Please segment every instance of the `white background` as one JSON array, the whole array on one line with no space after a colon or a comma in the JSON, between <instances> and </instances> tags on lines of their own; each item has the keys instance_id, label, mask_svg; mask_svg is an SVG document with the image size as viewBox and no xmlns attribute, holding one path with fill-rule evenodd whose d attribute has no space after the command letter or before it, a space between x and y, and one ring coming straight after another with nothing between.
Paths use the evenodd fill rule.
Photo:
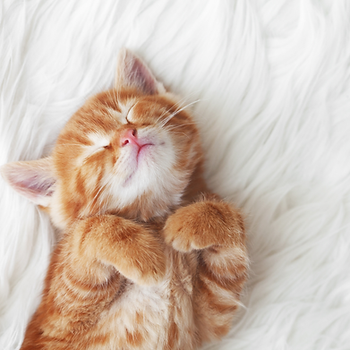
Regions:
<instances>
[{"instance_id":1,"label":"white background","mask_svg":"<svg viewBox=\"0 0 350 350\"><path fill-rule=\"evenodd\" d=\"M207 157L206 177L212 189L242 208L246 216L251 264L250 278L242 301L243 305L227 338L218 344L211 344L205 349L294 350L350 349L350 44L350 2L346 0L227 0L197 1L179 0L107 0L11 1L3 0L0 4L0 165L10 161L36 159L49 154L61 127L89 95L112 86L117 52L120 47L127 47L141 56L167 88L191 101L201 99L194 108ZM13 192L0 179L0 349L18 349L29 317L38 304L49 255L55 240L48 218L26 200Z\"/></svg>"}]
</instances>

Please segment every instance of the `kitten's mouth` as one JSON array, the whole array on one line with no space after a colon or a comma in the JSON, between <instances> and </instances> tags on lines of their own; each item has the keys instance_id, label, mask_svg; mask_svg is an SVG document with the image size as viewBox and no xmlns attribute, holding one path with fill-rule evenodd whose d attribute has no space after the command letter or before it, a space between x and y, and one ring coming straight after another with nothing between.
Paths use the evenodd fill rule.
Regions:
<instances>
[{"instance_id":1,"label":"kitten's mouth","mask_svg":"<svg viewBox=\"0 0 350 350\"><path fill-rule=\"evenodd\" d=\"M153 146L156 146L152 143L148 143L144 144L140 144L142 145L137 144L138 150L137 148L136 161L136 167L132 172L127 178L123 186L127 186L130 182L133 177L137 171L138 169L140 159L146 151L148 149Z\"/></svg>"},{"instance_id":2,"label":"kitten's mouth","mask_svg":"<svg viewBox=\"0 0 350 350\"><path fill-rule=\"evenodd\" d=\"M146 144L140 145L138 150L136 158L137 158L137 161L139 161L139 158L141 153L144 149L149 147L150 146L154 146L154 144L152 143L148 143Z\"/></svg>"}]
</instances>

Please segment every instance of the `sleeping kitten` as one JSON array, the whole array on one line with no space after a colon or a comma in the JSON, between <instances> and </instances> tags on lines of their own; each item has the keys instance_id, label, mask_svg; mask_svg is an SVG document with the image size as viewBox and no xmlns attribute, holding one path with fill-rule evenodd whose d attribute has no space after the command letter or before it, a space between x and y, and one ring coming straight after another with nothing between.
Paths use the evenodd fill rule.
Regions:
<instances>
[{"instance_id":1,"label":"sleeping kitten","mask_svg":"<svg viewBox=\"0 0 350 350\"><path fill-rule=\"evenodd\" d=\"M243 221L239 211L208 190L202 176L203 156L198 131L188 111L175 96L167 92L141 60L127 50L122 50L119 55L114 88L91 97L70 119L60 134L51 156L37 161L11 163L2 167L2 174L12 187L48 212L54 225L63 231L63 235L52 255L41 303L28 326L22 348L27 349L124 349L196 349L204 342L219 338L227 333L237 307L247 271L247 258Z\"/></svg>"}]
</instances>

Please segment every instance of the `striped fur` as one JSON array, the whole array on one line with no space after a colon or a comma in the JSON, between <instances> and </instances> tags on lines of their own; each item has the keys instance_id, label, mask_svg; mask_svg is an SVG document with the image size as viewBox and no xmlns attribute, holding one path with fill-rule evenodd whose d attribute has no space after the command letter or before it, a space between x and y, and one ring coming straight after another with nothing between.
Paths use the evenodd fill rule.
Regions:
<instances>
[{"instance_id":1,"label":"striped fur","mask_svg":"<svg viewBox=\"0 0 350 350\"><path fill-rule=\"evenodd\" d=\"M42 300L27 329L22 349L145 349L196 349L204 342L219 338L227 333L236 310L247 273L247 258L243 220L238 210L209 191L202 176L203 158L198 131L186 107L175 97L166 91L142 62L127 51L120 55L115 88L92 97L69 121L60 134L52 155L41 162L11 164L2 169L5 177L13 187L33 200L49 213L55 226L62 230L62 238L53 253L47 276ZM29 168L32 178L25 180Z\"/></svg>"}]
</instances>

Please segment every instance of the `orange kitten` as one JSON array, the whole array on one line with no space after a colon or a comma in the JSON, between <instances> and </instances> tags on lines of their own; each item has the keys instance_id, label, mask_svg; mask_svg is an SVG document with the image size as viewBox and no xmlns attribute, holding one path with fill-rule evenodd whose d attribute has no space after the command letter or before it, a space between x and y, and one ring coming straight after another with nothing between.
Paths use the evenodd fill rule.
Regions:
<instances>
[{"instance_id":1,"label":"orange kitten","mask_svg":"<svg viewBox=\"0 0 350 350\"><path fill-rule=\"evenodd\" d=\"M27 329L22 349L188 349L196 349L204 342L219 338L227 333L237 307L247 271L247 258L243 221L239 211L208 190L202 176L203 157L198 131L189 113L176 97L166 91L141 60L124 49L119 56L115 87L91 98L70 119L60 134L51 156L37 161L11 163L2 167L2 174L10 185L49 213L55 226L63 230L62 238L53 253L46 280L42 300Z\"/></svg>"}]
</instances>

